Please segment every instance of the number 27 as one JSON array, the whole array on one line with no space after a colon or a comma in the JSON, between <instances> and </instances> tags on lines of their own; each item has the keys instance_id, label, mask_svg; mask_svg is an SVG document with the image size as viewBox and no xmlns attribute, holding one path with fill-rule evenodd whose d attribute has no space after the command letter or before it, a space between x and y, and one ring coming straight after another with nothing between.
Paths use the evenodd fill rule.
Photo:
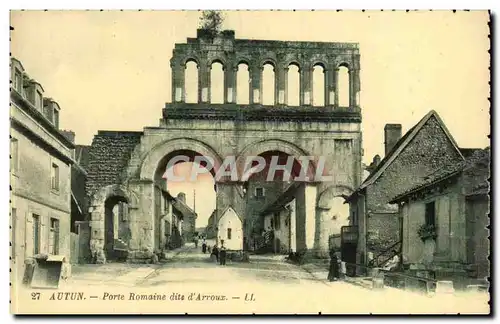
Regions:
<instances>
[{"instance_id":1,"label":"number 27","mask_svg":"<svg viewBox=\"0 0 500 324\"><path fill-rule=\"evenodd\" d=\"M32 300L39 300L40 298L40 293L38 292L33 292L35 293L31 293Z\"/></svg>"}]
</instances>

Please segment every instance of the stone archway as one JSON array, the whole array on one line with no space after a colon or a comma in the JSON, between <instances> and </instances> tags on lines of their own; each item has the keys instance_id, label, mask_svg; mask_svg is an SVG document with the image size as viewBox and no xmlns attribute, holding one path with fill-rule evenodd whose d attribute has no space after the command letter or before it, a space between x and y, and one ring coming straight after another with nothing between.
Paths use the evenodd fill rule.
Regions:
<instances>
[{"instance_id":1,"label":"stone archway","mask_svg":"<svg viewBox=\"0 0 500 324\"><path fill-rule=\"evenodd\" d=\"M243 149L238 155L236 159L236 164L239 171L240 177L244 170L246 161L248 157L258 156L266 152L270 151L274 151L281 152L288 155L293 157L298 160L302 156L311 156L307 152L294 144L293 143L278 139L273 139L269 140L264 140L250 144ZM316 167L315 161L311 161L308 165L312 172Z\"/></svg>"},{"instance_id":2,"label":"stone archway","mask_svg":"<svg viewBox=\"0 0 500 324\"><path fill-rule=\"evenodd\" d=\"M160 143L153 148L151 150L142 161L140 169L140 179L142 180L146 179L156 181L161 171L158 170L166 157L173 154L174 152L191 151L210 158L215 162L214 168L218 168L222 163L222 159L218 153L214 149L204 142L195 139L187 138L177 138Z\"/></svg>"},{"instance_id":3,"label":"stone archway","mask_svg":"<svg viewBox=\"0 0 500 324\"><path fill-rule=\"evenodd\" d=\"M330 238L332 237L336 238L338 235L338 246L340 243L340 235L341 227L349 225L349 205L344 203L346 198L353 192L352 188L345 186L334 185L328 187L318 195L316 205L316 223L315 248L320 256L327 256L328 250L332 242L329 242Z\"/></svg>"},{"instance_id":4,"label":"stone archway","mask_svg":"<svg viewBox=\"0 0 500 324\"><path fill-rule=\"evenodd\" d=\"M164 238L166 231L163 227L166 222L172 224L169 219L171 212L166 212L165 207L168 202L164 201L168 195L167 190L167 179L164 178L169 162L174 158L180 155L186 155L189 161L177 161L180 162L192 162L198 156L208 157L213 163L213 169L217 170L222 163L222 159L216 151L207 144L201 141L189 138L175 138L177 139L167 140L162 142L153 147L143 158L139 166L140 170L139 175L139 179L129 180L129 188L139 193L139 200L138 209L135 213L137 227L136 230L139 234L137 242L130 248L138 253L133 252L131 255L138 255L136 259L140 259L139 255L145 255L145 251L151 253L156 250L161 250L166 243Z\"/></svg>"},{"instance_id":5,"label":"stone archway","mask_svg":"<svg viewBox=\"0 0 500 324\"><path fill-rule=\"evenodd\" d=\"M92 255L97 263L105 263L107 259L111 256L115 244L114 239L118 239L117 234L116 220L109 218L115 216L112 210L118 202L122 202L126 203L126 209L125 214L129 215L131 209L137 209L138 199L137 195L121 185L109 185L100 189L91 197L89 210L90 216L90 227L91 231L90 238L90 247ZM126 250L128 244L131 237L127 235L130 230L128 219L123 219L124 224L122 224L121 232L126 240L120 240L125 246L120 248Z\"/></svg>"}]
</instances>

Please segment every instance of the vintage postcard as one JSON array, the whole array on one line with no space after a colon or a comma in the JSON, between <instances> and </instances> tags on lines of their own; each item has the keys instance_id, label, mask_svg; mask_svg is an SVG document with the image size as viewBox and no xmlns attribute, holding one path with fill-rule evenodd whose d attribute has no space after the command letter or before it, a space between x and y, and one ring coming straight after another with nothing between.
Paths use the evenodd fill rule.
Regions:
<instances>
[{"instance_id":1,"label":"vintage postcard","mask_svg":"<svg viewBox=\"0 0 500 324\"><path fill-rule=\"evenodd\" d=\"M489 219L490 209L490 12L484 11L204 11L11 11L10 104L10 224L11 312L15 314L490 314L490 260Z\"/></svg>"}]
</instances>

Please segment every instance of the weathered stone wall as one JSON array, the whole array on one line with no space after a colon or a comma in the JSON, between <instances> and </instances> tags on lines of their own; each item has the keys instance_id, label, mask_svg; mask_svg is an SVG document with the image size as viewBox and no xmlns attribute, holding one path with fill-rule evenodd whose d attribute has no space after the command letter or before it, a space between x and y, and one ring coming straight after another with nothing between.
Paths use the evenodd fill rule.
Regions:
<instances>
[{"instance_id":1,"label":"weathered stone wall","mask_svg":"<svg viewBox=\"0 0 500 324\"><path fill-rule=\"evenodd\" d=\"M422 183L426 182L426 176L431 175L435 172L447 166L458 165L462 160L459 154L450 142L445 133L439 124L435 117L431 117L412 141L386 169L373 185L367 188L368 193L367 210L375 210L383 208L388 203L390 199Z\"/></svg>"},{"instance_id":2,"label":"weathered stone wall","mask_svg":"<svg viewBox=\"0 0 500 324\"><path fill-rule=\"evenodd\" d=\"M386 169L380 177L371 186L367 187L367 201L366 212L369 220L372 216L371 211L383 211L387 210L389 201L396 196L427 181L426 177L447 166L457 165L463 161L459 154L450 142L445 133L439 124L435 117L431 117L412 141ZM374 231L385 234L386 243L379 246L372 242L367 242L367 246L372 246L372 249L379 250L399 240L398 219L389 217L380 218L375 216L376 218L368 221L368 226L367 231ZM388 228L397 230L390 235L386 231Z\"/></svg>"},{"instance_id":3,"label":"weathered stone wall","mask_svg":"<svg viewBox=\"0 0 500 324\"><path fill-rule=\"evenodd\" d=\"M122 173L127 167L131 153L136 145L140 142L142 132L110 131L100 131L94 137L89 153L88 172L86 187L87 194L91 196L99 189L111 184L120 184L122 180Z\"/></svg>"},{"instance_id":4,"label":"weathered stone wall","mask_svg":"<svg viewBox=\"0 0 500 324\"><path fill-rule=\"evenodd\" d=\"M172 73L172 102L181 102L185 100L184 89L184 74L185 64L191 60L197 63L199 71L200 86L198 90L198 102L210 102L210 68L213 62L218 62L224 65L226 84L224 92L224 102L235 102L236 84L236 76L238 64L243 63L247 64L252 81L250 87L250 104L257 104L261 102L262 86L261 78L263 66L268 63L274 65L276 76L274 104L286 104L286 82L288 66L294 64L300 67L301 80L300 93L300 105L311 105L312 83L312 73L314 65L321 65L324 69L326 77L325 88L325 104L338 106L338 90L337 86L338 70L341 65L349 68L350 78L350 92L349 106L353 107L359 104L358 94L360 90L359 79L359 46L355 43L299 42L289 41L280 41L236 39L234 31L224 31L216 37L211 37L202 30L198 30L198 38L188 38L187 43L176 43L171 61Z\"/></svg>"}]
</instances>

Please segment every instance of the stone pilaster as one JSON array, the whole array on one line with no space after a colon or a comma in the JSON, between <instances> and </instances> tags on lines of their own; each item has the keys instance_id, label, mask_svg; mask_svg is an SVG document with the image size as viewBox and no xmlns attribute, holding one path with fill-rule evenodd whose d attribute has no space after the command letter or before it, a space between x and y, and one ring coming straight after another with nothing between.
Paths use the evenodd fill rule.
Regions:
<instances>
[{"instance_id":1,"label":"stone pilaster","mask_svg":"<svg viewBox=\"0 0 500 324\"><path fill-rule=\"evenodd\" d=\"M312 94L313 84L312 86L313 80L313 71L311 67L307 67L303 69L302 68L301 79L301 86L300 84L301 92L301 105L308 106L312 105Z\"/></svg>"},{"instance_id":2,"label":"stone pilaster","mask_svg":"<svg viewBox=\"0 0 500 324\"><path fill-rule=\"evenodd\" d=\"M238 66L234 67L229 66L228 68L225 68L225 103L236 103L237 87L237 67Z\"/></svg>"},{"instance_id":3,"label":"stone pilaster","mask_svg":"<svg viewBox=\"0 0 500 324\"><path fill-rule=\"evenodd\" d=\"M340 68L336 67L333 72L334 80L334 96L333 94L334 100L334 105L337 109L339 106L339 69Z\"/></svg>"},{"instance_id":4,"label":"stone pilaster","mask_svg":"<svg viewBox=\"0 0 500 324\"><path fill-rule=\"evenodd\" d=\"M260 91L261 87L261 79L263 67L258 67L252 66L251 69L250 73L252 82L251 81L251 86L250 93L251 91L250 104L260 104L261 102L261 95Z\"/></svg>"},{"instance_id":5,"label":"stone pilaster","mask_svg":"<svg viewBox=\"0 0 500 324\"><path fill-rule=\"evenodd\" d=\"M277 68L276 75L276 87L277 91L276 100L279 105L283 105L286 104L286 81L288 68L285 68L280 66Z\"/></svg>"},{"instance_id":6,"label":"stone pilaster","mask_svg":"<svg viewBox=\"0 0 500 324\"><path fill-rule=\"evenodd\" d=\"M211 67L210 67L205 64L200 64L199 71L199 98L198 102L201 103L209 103L210 101L210 79Z\"/></svg>"}]
</instances>

